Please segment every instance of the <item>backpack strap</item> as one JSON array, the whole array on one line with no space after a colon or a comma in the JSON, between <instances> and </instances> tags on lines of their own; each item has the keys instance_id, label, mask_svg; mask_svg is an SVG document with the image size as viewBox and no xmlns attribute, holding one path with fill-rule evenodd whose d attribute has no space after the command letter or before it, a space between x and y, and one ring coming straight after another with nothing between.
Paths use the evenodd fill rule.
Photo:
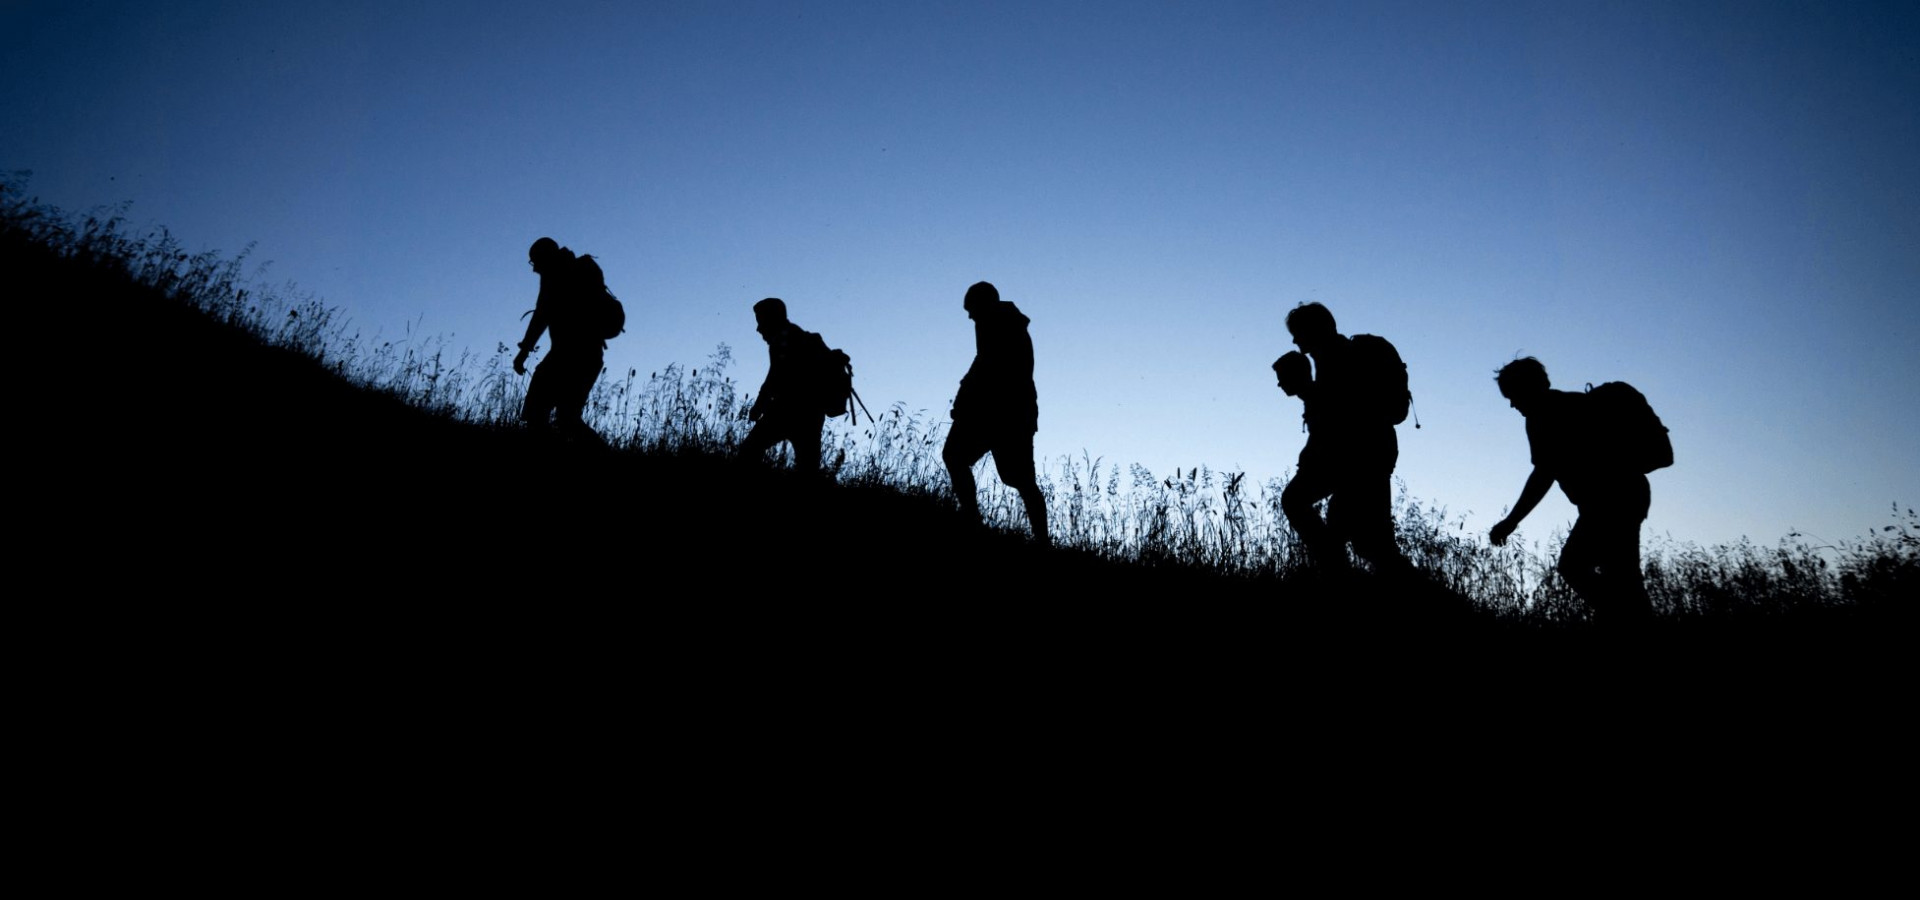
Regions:
<instances>
[{"instance_id":1,"label":"backpack strap","mask_svg":"<svg viewBox=\"0 0 1920 900\"><path fill-rule=\"evenodd\" d=\"M856 389L849 386L849 393L852 400L857 404L860 411L867 412L871 422L874 418L870 411L865 406ZM852 407L849 407L850 425L857 426L858 422L857 417L854 413Z\"/></svg>"}]
</instances>

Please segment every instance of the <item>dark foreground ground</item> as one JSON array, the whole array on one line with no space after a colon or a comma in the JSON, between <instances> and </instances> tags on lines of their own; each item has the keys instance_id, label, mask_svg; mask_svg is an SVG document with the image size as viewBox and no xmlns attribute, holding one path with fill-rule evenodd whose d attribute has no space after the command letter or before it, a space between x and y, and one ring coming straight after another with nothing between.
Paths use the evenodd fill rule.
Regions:
<instances>
[{"instance_id":1,"label":"dark foreground ground","mask_svg":"<svg viewBox=\"0 0 1920 900\"><path fill-rule=\"evenodd\" d=\"M37 587L15 594L20 638L50 662L29 692L89 739L83 751L135 791L175 804L198 782L259 782L263 805L418 802L424 815L484 818L512 809L604 802L632 815L670 805L686 830L733 828L725 809L782 807L781 828L808 828L792 811L852 805L877 824L944 806L1001 816L1049 797L1081 814L1192 795L1263 809L1338 811L1346 827L1379 826L1365 804L1404 804L1440 787L1450 799L1578 790L1581 804L1607 804L1596 782L1761 784L1777 798L1783 772L1823 778L1877 791L1912 706L1909 617L1882 609L1736 631L1673 627L1634 643L1499 624L1439 591L1370 582L1226 578L1189 568L1116 565L969 528L939 503L889 492L819 488L759 467L592 451L452 423L343 384L303 357L262 346L195 313L52 271L97 318L76 394L46 398L54 437L25 473L24 529L13 550Z\"/></svg>"}]
</instances>

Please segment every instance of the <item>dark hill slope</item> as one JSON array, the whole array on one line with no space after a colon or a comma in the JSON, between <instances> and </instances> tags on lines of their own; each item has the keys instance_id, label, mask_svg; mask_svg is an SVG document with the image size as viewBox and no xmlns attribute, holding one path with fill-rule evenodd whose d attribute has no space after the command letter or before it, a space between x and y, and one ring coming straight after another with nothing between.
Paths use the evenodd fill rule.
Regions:
<instances>
[{"instance_id":1,"label":"dark hill slope","mask_svg":"<svg viewBox=\"0 0 1920 900\"><path fill-rule=\"evenodd\" d=\"M1487 740L1474 724L1548 732L1632 723L1636 733L1754 728L1789 710L1847 731L1854 699L1888 690L1865 635L1668 635L1648 646L1622 647L1490 622L1438 590L1389 590L1372 580L1236 579L1182 566L1119 565L968 527L941 502L887 491L828 488L726 460L587 451L441 418L345 382L305 355L271 347L96 265L80 265L27 242L0 242L0 269L85 313L84 361L41 352L34 371L73 371L72 386L32 402L52 429L27 484L29 532L15 554L43 568L34 597L58 622L38 634L76 671L100 678L111 707L164 731L258 725L277 735L321 724L432 743L494 740L494 722L567 740L630 747L635 717L677 734L735 734L750 742L828 742L880 730L898 755L931 742L1005 756L1009 737L1120 745L1204 740L1243 754L1312 735L1337 736L1323 753L1366 759L1409 742ZM737 745L694 744L677 751L745 761Z\"/></svg>"},{"instance_id":2,"label":"dark hill slope","mask_svg":"<svg viewBox=\"0 0 1920 900\"><path fill-rule=\"evenodd\" d=\"M1208 604L1268 599L1276 585L1228 578L1186 567L1116 566L1079 553L1040 551L1016 536L972 528L939 501L881 490L808 485L786 473L705 457L661 457L558 445L521 432L455 422L347 382L305 354L264 345L253 335L139 285L99 262L78 262L29 243L9 240L2 263L29 284L54 285L90 322L82 361L42 355L42 364L77 371L72 394L43 398L60 437L50 455L70 476L60 496L47 495L47 514L137 557L143 580L195 583L201 593L386 595L407 603L518 598L527 603L595 603L645 606L777 602L991 605L1008 603L1099 604L1147 598Z\"/></svg>"}]
</instances>

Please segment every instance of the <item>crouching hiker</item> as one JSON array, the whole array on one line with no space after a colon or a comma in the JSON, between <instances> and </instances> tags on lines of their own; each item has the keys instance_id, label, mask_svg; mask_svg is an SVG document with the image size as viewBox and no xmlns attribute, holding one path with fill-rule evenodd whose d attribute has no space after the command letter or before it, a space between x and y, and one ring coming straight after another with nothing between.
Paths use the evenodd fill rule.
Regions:
<instances>
[{"instance_id":1,"label":"crouching hiker","mask_svg":"<svg viewBox=\"0 0 1920 900\"><path fill-rule=\"evenodd\" d=\"M796 471L812 475L821 473L822 435L825 419L849 413L849 402L859 402L852 389L852 369L846 352L829 348L822 337L789 321L786 304L779 298L765 298L753 306L757 330L769 347L769 370L747 415L754 425L737 450L741 459L758 460L782 440L792 445Z\"/></svg>"},{"instance_id":2,"label":"crouching hiker","mask_svg":"<svg viewBox=\"0 0 1920 900\"><path fill-rule=\"evenodd\" d=\"M1633 630L1650 621L1652 612L1641 569L1639 534L1650 508L1649 472L1673 464L1669 433L1640 392L1621 382L1606 383L1582 393L1552 390L1544 364L1530 357L1512 361L1497 372L1496 381L1501 393L1525 419L1533 468L1511 513L1490 529L1491 543L1500 547L1557 482L1579 514L1566 539L1557 567L1569 586L1589 605L1596 624L1611 630Z\"/></svg>"}]
</instances>

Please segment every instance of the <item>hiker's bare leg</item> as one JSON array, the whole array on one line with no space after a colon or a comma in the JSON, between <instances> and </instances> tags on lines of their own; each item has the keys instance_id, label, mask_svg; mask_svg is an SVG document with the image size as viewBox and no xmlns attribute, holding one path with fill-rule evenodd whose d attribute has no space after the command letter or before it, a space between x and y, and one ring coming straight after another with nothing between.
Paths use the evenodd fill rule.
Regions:
<instances>
[{"instance_id":1,"label":"hiker's bare leg","mask_svg":"<svg viewBox=\"0 0 1920 900\"><path fill-rule=\"evenodd\" d=\"M1612 629L1632 630L1651 621L1652 612L1640 563L1639 534L1650 504L1646 478L1637 476L1606 485L1598 496L1582 505L1579 516L1564 545L1558 567L1564 579L1593 611L1596 624Z\"/></svg>"},{"instance_id":2,"label":"hiker's bare leg","mask_svg":"<svg viewBox=\"0 0 1920 900\"><path fill-rule=\"evenodd\" d=\"M821 474L822 450L822 437L824 425L824 416L814 414L796 417L788 438L794 449L796 471L810 475Z\"/></svg>"},{"instance_id":3,"label":"hiker's bare leg","mask_svg":"<svg viewBox=\"0 0 1920 900\"><path fill-rule=\"evenodd\" d=\"M975 430L956 422L950 431L942 452L942 457L948 471L954 492L964 514L975 521L980 519L976 482L971 471L972 467L987 451L986 447L974 439Z\"/></svg>"},{"instance_id":4,"label":"hiker's bare leg","mask_svg":"<svg viewBox=\"0 0 1920 900\"><path fill-rule=\"evenodd\" d=\"M1391 510L1391 474L1363 473L1346 478L1328 501L1328 518L1335 533L1345 535L1351 542L1354 552L1381 574L1398 573L1411 569L1411 565L1401 552L1395 539Z\"/></svg>"},{"instance_id":5,"label":"hiker's bare leg","mask_svg":"<svg viewBox=\"0 0 1920 900\"><path fill-rule=\"evenodd\" d=\"M556 432L567 439L603 445L605 441L584 422L585 400L583 396L577 403L571 402L562 405L557 409L554 424Z\"/></svg>"},{"instance_id":6,"label":"hiker's bare leg","mask_svg":"<svg viewBox=\"0 0 1920 900\"><path fill-rule=\"evenodd\" d=\"M780 440L773 422L764 417L755 423L737 449L738 458L744 461L756 462L761 460L769 449Z\"/></svg>"},{"instance_id":7,"label":"hiker's bare leg","mask_svg":"<svg viewBox=\"0 0 1920 900\"><path fill-rule=\"evenodd\" d=\"M1303 465L1288 483L1282 494L1281 505L1288 522L1305 546L1310 560L1317 564L1336 565L1345 563L1343 541L1339 540L1315 506L1321 500L1327 498L1333 493L1334 485L1324 472L1314 467Z\"/></svg>"},{"instance_id":8,"label":"hiker's bare leg","mask_svg":"<svg viewBox=\"0 0 1920 900\"><path fill-rule=\"evenodd\" d=\"M551 427L564 437L602 443L601 438L584 423L584 414L592 388L603 366L600 352L555 348L536 368L529 386L523 418L537 429L546 430L550 413L553 419Z\"/></svg>"},{"instance_id":9,"label":"hiker's bare leg","mask_svg":"<svg viewBox=\"0 0 1920 900\"><path fill-rule=\"evenodd\" d=\"M1651 609L1639 565L1638 522L1605 511L1591 512L1583 511L1564 543L1558 569L1568 585L1590 607L1596 624L1610 628L1640 623L1651 618Z\"/></svg>"},{"instance_id":10,"label":"hiker's bare leg","mask_svg":"<svg viewBox=\"0 0 1920 900\"><path fill-rule=\"evenodd\" d=\"M551 420L555 405L552 396L551 379L543 379L541 370L537 367L530 381L521 414L522 421L532 430L544 432L551 428Z\"/></svg>"},{"instance_id":11,"label":"hiker's bare leg","mask_svg":"<svg viewBox=\"0 0 1920 900\"><path fill-rule=\"evenodd\" d=\"M1047 508L1044 495L1037 485L1037 475L1033 457L1031 432L1022 439L1015 432L996 444L991 451L1002 482L1015 489L1021 498L1028 518L1033 538L1040 543L1049 543Z\"/></svg>"}]
</instances>

